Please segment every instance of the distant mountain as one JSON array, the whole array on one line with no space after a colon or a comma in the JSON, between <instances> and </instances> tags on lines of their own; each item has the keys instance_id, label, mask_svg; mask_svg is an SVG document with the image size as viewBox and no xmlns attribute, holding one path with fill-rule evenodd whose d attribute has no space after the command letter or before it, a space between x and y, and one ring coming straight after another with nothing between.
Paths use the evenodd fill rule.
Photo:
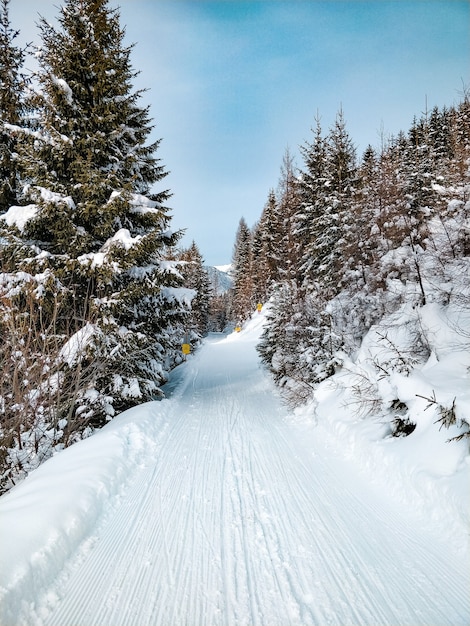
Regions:
<instances>
[{"instance_id":1,"label":"distant mountain","mask_svg":"<svg viewBox=\"0 0 470 626\"><path fill-rule=\"evenodd\" d=\"M216 266L204 266L207 272L214 292L216 295L220 295L228 291L233 285L233 279L231 275L231 263L226 265Z\"/></svg>"}]
</instances>

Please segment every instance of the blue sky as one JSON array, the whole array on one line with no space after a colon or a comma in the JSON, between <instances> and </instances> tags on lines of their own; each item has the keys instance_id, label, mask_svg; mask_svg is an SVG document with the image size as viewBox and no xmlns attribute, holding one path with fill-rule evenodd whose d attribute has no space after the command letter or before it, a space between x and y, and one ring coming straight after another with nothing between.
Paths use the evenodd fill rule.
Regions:
<instances>
[{"instance_id":1,"label":"blue sky","mask_svg":"<svg viewBox=\"0 0 470 626\"><path fill-rule=\"evenodd\" d=\"M136 43L132 56L133 68L140 71L135 87L148 89L141 103L150 104L155 126L154 136L163 140L158 154L170 173L164 182L172 191L173 227L186 229L185 246L195 239L208 265L229 263L239 219L243 215L250 226L259 218L270 188L276 187L283 155L288 146L299 167L302 163L297 147L310 139L317 113L326 132L342 106L348 129L360 155L369 143L379 147L382 133L386 137L409 128L414 116L429 108L457 103L464 85L470 88L470 3L466 0L346 0L218 0L110 0L110 6L119 8L128 43ZM54 22L61 0L10 0L11 25L21 30L21 39L38 41L36 22L39 14Z\"/></svg>"}]
</instances>

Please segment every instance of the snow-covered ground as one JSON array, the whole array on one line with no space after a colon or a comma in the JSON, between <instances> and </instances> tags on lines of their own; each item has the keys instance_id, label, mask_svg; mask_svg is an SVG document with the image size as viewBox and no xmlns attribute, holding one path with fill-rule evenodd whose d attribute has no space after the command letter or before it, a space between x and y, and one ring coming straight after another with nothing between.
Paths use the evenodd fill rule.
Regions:
<instances>
[{"instance_id":1,"label":"snow-covered ground","mask_svg":"<svg viewBox=\"0 0 470 626\"><path fill-rule=\"evenodd\" d=\"M282 405L268 374L260 366L255 348L265 316L257 314L241 333L208 339L203 348L174 372L171 397L124 412L98 433L53 457L0 500L0 625L5 626L86 626L271 625L461 625L470 623L468 528L468 454L445 452L445 464L424 455L421 436L385 440L380 425L353 416L344 405L344 389L322 384L314 404L292 414Z\"/></svg>"}]
</instances>

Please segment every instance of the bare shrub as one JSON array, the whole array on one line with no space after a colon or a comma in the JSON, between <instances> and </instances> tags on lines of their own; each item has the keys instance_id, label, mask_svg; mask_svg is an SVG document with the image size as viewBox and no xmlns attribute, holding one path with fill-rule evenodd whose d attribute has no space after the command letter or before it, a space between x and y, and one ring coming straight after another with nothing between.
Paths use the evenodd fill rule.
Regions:
<instances>
[{"instance_id":1,"label":"bare shrub","mask_svg":"<svg viewBox=\"0 0 470 626\"><path fill-rule=\"evenodd\" d=\"M10 488L54 453L87 434L87 421L76 416L76 402L79 394L92 378L95 364L83 365L79 359L70 364L64 359L63 348L69 338L66 334L58 334L59 317L66 315L64 292L56 281L43 276L39 279L23 273L0 275L0 493ZM75 345L77 353L83 351L84 346Z\"/></svg>"}]
</instances>

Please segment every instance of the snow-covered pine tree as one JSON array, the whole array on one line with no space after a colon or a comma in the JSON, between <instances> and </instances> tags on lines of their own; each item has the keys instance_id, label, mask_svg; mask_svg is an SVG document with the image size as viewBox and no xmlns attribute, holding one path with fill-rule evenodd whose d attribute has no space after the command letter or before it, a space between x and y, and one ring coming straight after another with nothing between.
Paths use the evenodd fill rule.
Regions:
<instances>
[{"instance_id":1,"label":"snow-covered pine tree","mask_svg":"<svg viewBox=\"0 0 470 626\"><path fill-rule=\"evenodd\" d=\"M303 149L305 168L299 179L300 206L296 220L296 234L299 239L302 253L300 261L307 289L315 283L332 296L337 292L341 285L343 264L343 250L350 225L350 213L356 180L356 160L355 149L346 129L343 113L339 111L334 124L327 137L323 139L318 119L313 143L305 145Z\"/></svg>"},{"instance_id":2,"label":"snow-covered pine tree","mask_svg":"<svg viewBox=\"0 0 470 626\"><path fill-rule=\"evenodd\" d=\"M294 232L299 248L299 254L300 270L304 287L307 291L312 288L318 279L317 272L317 255L316 242L318 234L316 230L321 219L324 205L327 185L326 148L319 117L317 115L313 143L306 142L300 149L304 162L304 166L299 175L297 184L299 200L299 206L295 218Z\"/></svg>"},{"instance_id":3,"label":"snow-covered pine tree","mask_svg":"<svg viewBox=\"0 0 470 626\"><path fill-rule=\"evenodd\" d=\"M292 369L293 364L297 358L297 343L290 332L292 327L291 322L299 303L298 290L295 281L284 281L277 284L271 299L271 305L267 313L265 326L257 348L262 360L269 368L276 383L281 386L286 383Z\"/></svg>"},{"instance_id":4,"label":"snow-covered pine tree","mask_svg":"<svg viewBox=\"0 0 470 626\"><path fill-rule=\"evenodd\" d=\"M358 168L357 183L353 201L350 208L351 213L350 224L343 248L343 256L344 274L343 283L354 291L366 288L372 291L377 288L379 282L374 265L380 254L384 252L378 225L381 219L382 208L386 201L380 167L380 157L370 144L365 151L361 163Z\"/></svg>"},{"instance_id":5,"label":"snow-covered pine tree","mask_svg":"<svg viewBox=\"0 0 470 626\"><path fill-rule=\"evenodd\" d=\"M423 243L426 253L426 267L424 279L432 285L432 297L435 301L437 294L436 284L449 286L453 285L451 289L445 288L440 295L440 302L447 302L455 298L468 309L469 299L462 279L465 272L463 258L470 256L470 232L468 226L470 211L470 173L468 167L470 148L470 101L468 94L464 92L462 102L455 108L441 110L434 108L429 119L429 137L431 153L433 158L432 183L433 190L432 209L427 211L425 236Z\"/></svg>"},{"instance_id":6,"label":"snow-covered pine tree","mask_svg":"<svg viewBox=\"0 0 470 626\"><path fill-rule=\"evenodd\" d=\"M443 166L451 161L455 154L455 146L452 136L452 119L456 109L444 107L441 111L436 105L432 110L429 116L429 128L428 132L429 140L431 144L433 152L433 158L435 162L435 169L438 175L442 175L446 170Z\"/></svg>"},{"instance_id":7,"label":"snow-covered pine tree","mask_svg":"<svg viewBox=\"0 0 470 626\"><path fill-rule=\"evenodd\" d=\"M378 213L375 222L375 227L379 232L380 252L384 254L392 250L401 244L406 234L406 226L404 216L406 209L406 200L403 193L402 166L405 152L407 148L407 139L404 133L400 132L395 138L391 138L388 144L383 147L379 160L376 179L372 178L369 183L376 189L372 193L377 195Z\"/></svg>"},{"instance_id":8,"label":"snow-covered pine tree","mask_svg":"<svg viewBox=\"0 0 470 626\"><path fill-rule=\"evenodd\" d=\"M300 282L299 268L300 264L299 254L300 250L295 233L296 227L296 218L299 208L299 200L296 170L293 156L287 147L283 157L277 191L277 202L276 206L277 212L275 223L279 231L278 238L278 254L279 258L278 273L280 280L295 281Z\"/></svg>"},{"instance_id":9,"label":"snow-covered pine tree","mask_svg":"<svg viewBox=\"0 0 470 626\"><path fill-rule=\"evenodd\" d=\"M335 354L341 345L341 337L337 336L331 326L331 318L325 309L325 302L320 293L307 293L292 280L280 283L275 290L271 300L271 306L267 315L267 322L257 349L263 361L269 368L277 385L281 388L283 394L288 403L294 407L308 400L317 384L334 373L336 362Z\"/></svg>"},{"instance_id":10,"label":"snow-covered pine tree","mask_svg":"<svg viewBox=\"0 0 470 626\"><path fill-rule=\"evenodd\" d=\"M316 241L319 262L317 268L322 286L332 295L338 292L342 283L344 264L343 253L351 225L351 207L353 203L356 181L356 152L352 140L347 131L343 112L340 110L326 140L327 190L323 214L319 220Z\"/></svg>"},{"instance_id":11,"label":"snow-covered pine tree","mask_svg":"<svg viewBox=\"0 0 470 626\"><path fill-rule=\"evenodd\" d=\"M245 321L253 311L256 304L252 270L252 234L243 216L240 220L236 235L233 253L232 263L233 287L231 291L232 295L231 302L231 314L232 320L236 323L241 323Z\"/></svg>"},{"instance_id":12,"label":"snow-covered pine tree","mask_svg":"<svg viewBox=\"0 0 470 626\"><path fill-rule=\"evenodd\" d=\"M451 117L453 152L451 170L455 180L459 181L468 180L468 155L470 151L470 88L463 90L462 100Z\"/></svg>"},{"instance_id":13,"label":"snow-covered pine tree","mask_svg":"<svg viewBox=\"0 0 470 626\"><path fill-rule=\"evenodd\" d=\"M254 225L253 230L252 261L252 269L254 296L257 303L263 303L268 300L271 292L273 281L271 274L267 251L266 241L264 237L263 227L261 220Z\"/></svg>"},{"instance_id":14,"label":"snow-covered pine tree","mask_svg":"<svg viewBox=\"0 0 470 626\"><path fill-rule=\"evenodd\" d=\"M439 170L440 157L434 149L427 112L423 117L414 119L407 136L401 135L398 142L390 149L394 162L397 196L398 201L389 212L391 219L387 222L394 225L395 245L401 248L399 264L401 265L400 271L402 278L417 285L418 289L414 297L417 303L424 304L427 298L425 279L423 273L426 242L429 236L428 227L432 218L436 215L438 200L435 184L440 177Z\"/></svg>"},{"instance_id":15,"label":"snow-covered pine tree","mask_svg":"<svg viewBox=\"0 0 470 626\"><path fill-rule=\"evenodd\" d=\"M159 142L146 143L152 130L148 108L139 105L141 93L132 87L131 47L125 45L118 11L110 8L108 0L66 0L60 10L57 28L42 18L39 25L43 43L37 54L40 66L36 78L39 87L30 102L35 112L35 127L23 129L20 158L28 183L23 194L35 209L22 230L22 243L30 247L24 252L20 269L34 275L52 275L62 286L66 294L62 315L56 321L55 333L66 338L76 330L81 336L80 350L70 348L79 341L68 343L65 371L73 375L79 364L95 363L95 371L77 391L72 410L67 406L65 412L78 431L86 424L99 425L118 411L156 396L179 352L187 308L178 288L180 282L172 263L166 260L168 247L177 243L180 234L170 232L170 214L163 204L169 197L168 191L152 192L152 185L161 181L167 173L155 155Z\"/></svg>"},{"instance_id":16,"label":"snow-covered pine tree","mask_svg":"<svg viewBox=\"0 0 470 626\"><path fill-rule=\"evenodd\" d=\"M271 294L273 284L279 279L280 251L281 226L278 222L279 217L275 192L271 189L259 220L254 227L253 232L253 277L256 300L261 303L266 301Z\"/></svg>"},{"instance_id":17,"label":"snow-covered pine tree","mask_svg":"<svg viewBox=\"0 0 470 626\"><path fill-rule=\"evenodd\" d=\"M386 197L380 165L380 157L372 147L368 146L358 169L354 194L349 206L348 228L345 232L341 248L342 260L341 280L342 290L327 304L330 317L329 326L324 329L326 334L333 332L334 338L333 343L337 344L340 335L343 349L352 351L358 347L365 333L372 324L380 318L387 304L383 291L385 285L384 278L379 270L381 257L386 251L379 226L383 217L382 212Z\"/></svg>"},{"instance_id":18,"label":"snow-covered pine tree","mask_svg":"<svg viewBox=\"0 0 470 626\"><path fill-rule=\"evenodd\" d=\"M282 249L287 260L281 270L266 328L260 347L262 358L270 367L278 384L284 387L290 402L295 403L307 397L313 385L332 373L335 354L342 344L342 337L337 332L327 308L328 301L339 291L342 278L342 257L349 225L348 212L351 208L355 175L355 153L346 131L342 113L338 113L336 123L327 140L323 139L318 118L313 143L303 148L306 170L296 179L288 153L284 159L280 185L285 192L279 196L285 200L279 203L283 217Z\"/></svg>"},{"instance_id":19,"label":"snow-covered pine tree","mask_svg":"<svg viewBox=\"0 0 470 626\"><path fill-rule=\"evenodd\" d=\"M187 322L186 330L191 336L191 341L197 343L201 337L206 336L209 329L209 304L211 296L211 287L209 277L204 265L204 261L201 253L196 243L193 241L189 247L180 251L178 255L179 265L180 271L183 277L183 283L186 288L192 289L196 292L191 304L191 313Z\"/></svg>"},{"instance_id":20,"label":"snow-covered pine tree","mask_svg":"<svg viewBox=\"0 0 470 626\"><path fill-rule=\"evenodd\" d=\"M9 16L9 0L1 0L0 5L0 214L4 213L13 205L18 204L19 188L19 175L16 157L17 145L17 135L14 128L22 122L24 110L24 95L26 79L22 71L25 54L24 50L15 45L15 40L19 33L11 28Z\"/></svg>"}]
</instances>

